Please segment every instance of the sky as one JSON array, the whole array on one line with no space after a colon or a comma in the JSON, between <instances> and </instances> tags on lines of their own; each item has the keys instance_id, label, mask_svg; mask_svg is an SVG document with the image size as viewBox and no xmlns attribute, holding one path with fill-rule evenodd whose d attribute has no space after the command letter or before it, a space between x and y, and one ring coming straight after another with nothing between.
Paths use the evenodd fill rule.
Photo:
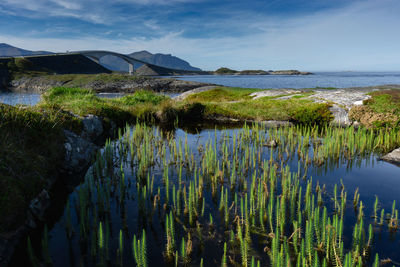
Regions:
<instances>
[{"instance_id":1,"label":"sky","mask_svg":"<svg viewBox=\"0 0 400 267\"><path fill-rule=\"evenodd\" d=\"M222 66L240 70L247 69L297 69L307 71L400 71L400 0L216 0L8 0L0 0L0 42L30 50L44 50L56 52L87 50L108 50L126 54L142 50L158 53L172 54L188 61L194 66L207 70L213 70Z\"/></svg>"}]
</instances>

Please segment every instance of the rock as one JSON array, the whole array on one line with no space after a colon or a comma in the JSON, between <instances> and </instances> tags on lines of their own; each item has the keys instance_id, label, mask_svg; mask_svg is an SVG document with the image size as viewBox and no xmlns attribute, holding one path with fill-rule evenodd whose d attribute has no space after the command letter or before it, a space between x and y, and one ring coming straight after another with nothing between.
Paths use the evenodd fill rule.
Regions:
<instances>
[{"instance_id":1,"label":"rock","mask_svg":"<svg viewBox=\"0 0 400 267\"><path fill-rule=\"evenodd\" d=\"M300 93L301 92L300 90L292 89L268 89L270 90L265 90L252 93L249 95L255 99L263 97L268 97L266 96L272 97L284 95Z\"/></svg>"},{"instance_id":2,"label":"rock","mask_svg":"<svg viewBox=\"0 0 400 267\"><path fill-rule=\"evenodd\" d=\"M336 105L331 106L329 109L334 117L332 124L336 125L337 126L347 126L352 125L352 121L349 118L348 112L344 109Z\"/></svg>"},{"instance_id":3,"label":"rock","mask_svg":"<svg viewBox=\"0 0 400 267\"><path fill-rule=\"evenodd\" d=\"M190 95L197 93L206 91L211 90L216 88L216 86L202 86L183 93L173 98L175 100L180 101L184 99Z\"/></svg>"},{"instance_id":4,"label":"rock","mask_svg":"<svg viewBox=\"0 0 400 267\"><path fill-rule=\"evenodd\" d=\"M278 143L276 140L269 140L271 141L267 142L266 146L274 148L275 147L279 144Z\"/></svg>"},{"instance_id":5,"label":"rock","mask_svg":"<svg viewBox=\"0 0 400 267\"><path fill-rule=\"evenodd\" d=\"M269 74L274 75L310 75L314 73L309 72L304 72L296 70L279 70L277 71L270 71Z\"/></svg>"},{"instance_id":6,"label":"rock","mask_svg":"<svg viewBox=\"0 0 400 267\"><path fill-rule=\"evenodd\" d=\"M103 125L102 120L97 116L93 115L89 115L85 117L84 117L82 121L83 125L83 129L84 129L82 137L86 137L91 140L95 140L100 136L103 134Z\"/></svg>"},{"instance_id":7,"label":"rock","mask_svg":"<svg viewBox=\"0 0 400 267\"><path fill-rule=\"evenodd\" d=\"M132 93L140 89L151 90L157 92L184 92L199 87L209 85L209 84L198 82L177 80L169 78L156 78L148 77L124 76L122 75L114 77L110 74L110 79L105 80L100 78L76 84L76 82L68 83L71 81L58 81L52 77L48 77L44 76L40 77L25 77L11 81L11 85L10 90L17 92L43 93L52 88L60 86L69 87L75 87L78 85L79 87L91 89L99 93L105 92L110 93L114 93L118 92L123 93Z\"/></svg>"},{"instance_id":8,"label":"rock","mask_svg":"<svg viewBox=\"0 0 400 267\"><path fill-rule=\"evenodd\" d=\"M400 165L400 148L398 148L394 150L381 158L381 159L386 161L389 162L393 163L397 165Z\"/></svg>"},{"instance_id":9,"label":"rock","mask_svg":"<svg viewBox=\"0 0 400 267\"><path fill-rule=\"evenodd\" d=\"M39 195L38 196L38 197L32 200L29 207L31 212L34 216L34 217L39 219L41 220L45 210L49 205L50 203L50 197L48 193L44 188Z\"/></svg>"},{"instance_id":10,"label":"rock","mask_svg":"<svg viewBox=\"0 0 400 267\"><path fill-rule=\"evenodd\" d=\"M64 168L65 171L70 174L82 172L91 162L93 154L99 148L89 140L85 139L70 131L64 129L64 134L66 138L66 141L64 145L65 149Z\"/></svg>"}]
</instances>

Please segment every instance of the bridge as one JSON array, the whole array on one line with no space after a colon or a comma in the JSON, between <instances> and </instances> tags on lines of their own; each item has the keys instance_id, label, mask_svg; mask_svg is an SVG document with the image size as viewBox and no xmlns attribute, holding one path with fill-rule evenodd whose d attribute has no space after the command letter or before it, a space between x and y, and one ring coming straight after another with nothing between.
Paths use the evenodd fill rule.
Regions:
<instances>
[{"instance_id":1,"label":"bridge","mask_svg":"<svg viewBox=\"0 0 400 267\"><path fill-rule=\"evenodd\" d=\"M167 68L162 66L151 64L147 62L137 59L131 57L127 55L122 54L110 51L96 50L87 50L83 51L75 51L63 53L57 53L41 55L16 56L12 58L15 58L46 57L57 56L78 55L82 55L92 60L98 64L100 64L100 59L105 56L114 56L123 60L128 64L129 68L129 74L133 76L134 70L134 64L137 63L145 65L155 70L162 75L168 75L191 74L202 74L202 71L192 71L176 69Z\"/></svg>"},{"instance_id":2,"label":"bridge","mask_svg":"<svg viewBox=\"0 0 400 267\"><path fill-rule=\"evenodd\" d=\"M79 51L68 53L69 54L80 54L85 56L91 59L97 63L98 64L100 64L100 59L105 56L114 56L119 58L125 61L129 66L129 74L132 75L134 71L134 63L138 63L143 64L150 66L161 67L161 66L154 65L141 60L135 59L126 55L114 52L109 51L95 50L90 50L86 51Z\"/></svg>"}]
</instances>

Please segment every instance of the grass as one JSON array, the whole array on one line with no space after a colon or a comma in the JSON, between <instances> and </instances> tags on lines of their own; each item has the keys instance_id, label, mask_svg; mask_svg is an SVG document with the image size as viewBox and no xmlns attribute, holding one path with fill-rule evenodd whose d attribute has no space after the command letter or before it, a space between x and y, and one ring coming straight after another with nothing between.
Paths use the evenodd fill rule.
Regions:
<instances>
[{"instance_id":1,"label":"grass","mask_svg":"<svg viewBox=\"0 0 400 267\"><path fill-rule=\"evenodd\" d=\"M57 174L63 160L64 154L59 152L63 150L63 136L62 129L65 128L79 132L81 128L80 122L74 117L59 110L49 108L45 110L37 107L13 107L6 105L0 105L0 144L1 148L0 153L0 213L3 217L0 221L0 232L13 230L25 220L27 207L31 199L37 195Z\"/></svg>"},{"instance_id":2,"label":"grass","mask_svg":"<svg viewBox=\"0 0 400 267\"><path fill-rule=\"evenodd\" d=\"M374 112L381 113L392 113L398 115L400 115L400 89L392 89L390 90L383 90L375 92L369 93L372 97L371 99L366 101L366 105L370 107Z\"/></svg>"},{"instance_id":3,"label":"grass","mask_svg":"<svg viewBox=\"0 0 400 267\"><path fill-rule=\"evenodd\" d=\"M394 127L395 128L400 127L400 89L390 89L388 90L382 90L370 93L371 98L365 101L363 106L354 107L350 110L349 115L350 118L359 122L363 125L370 128Z\"/></svg>"},{"instance_id":4,"label":"grass","mask_svg":"<svg viewBox=\"0 0 400 267\"><path fill-rule=\"evenodd\" d=\"M66 110L78 115L83 116L91 114L111 119L119 125L123 125L127 122L131 122L137 119L148 119L154 117L162 102L168 101L168 98L148 91L138 91L134 94L118 98L110 99L98 97L93 90L78 88L55 87L43 94L42 100L38 105L44 108L50 106L55 106L61 109Z\"/></svg>"},{"instance_id":5,"label":"grass","mask_svg":"<svg viewBox=\"0 0 400 267\"><path fill-rule=\"evenodd\" d=\"M244 120L254 120L258 121L267 120L291 120L295 122L308 124L317 123L324 123L329 122L332 118L328 109L330 105L318 103L314 103L310 100L303 98L313 94L313 92L308 92L295 96L290 99L275 99L281 96L268 97L264 97L253 100L250 94L261 90L258 89L251 89L235 88L219 87L215 89L190 95L183 101L186 103L199 103L205 106L205 117L214 118L220 116Z\"/></svg>"},{"instance_id":6,"label":"grass","mask_svg":"<svg viewBox=\"0 0 400 267\"><path fill-rule=\"evenodd\" d=\"M306 93L294 98L282 100L271 97L265 97L253 100L250 94L259 90L257 89L248 89L220 87L207 91L191 95L182 101L174 102L169 98L147 91L138 91L131 95L113 99L99 98L94 91L87 89L58 87L50 90L43 95L40 107L53 106L82 116L90 114L108 118L120 125L140 119L147 121L151 120L172 123L178 117L180 122L191 122L195 120L212 120L218 117L227 117L235 119L260 121L265 120L290 120L296 123L309 124L323 124L328 122L332 119L328 104L314 103L310 100L304 98L313 92Z\"/></svg>"},{"instance_id":7,"label":"grass","mask_svg":"<svg viewBox=\"0 0 400 267\"><path fill-rule=\"evenodd\" d=\"M203 138L189 138L167 133L157 128L138 123L134 126L127 126L117 142L107 142L103 152L99 154L84 182L69 200L69 206L75 205L77 215L76 222L71 226L75 234L68 243L80 241L82 257L90 250L92 255L86 262L90 265L105 266L108 254L116 253L118 265L135 260L137 266L196 266L206 260L206 266L216 265L249 266L267 266L365 266L375 258L379 264L379 257L374 255L374 234L381 234L386 229L392 233L400 228L396 203L391 204L391 213L384 213L383 209L389 206L376 200L374 215L381 210L386 219L379 226L362 201L357 188L353 201L347 197L351 194L343 184L334 184L334 188L322 186L309 175L320 167L320 162L327 166L341 162L351 163L371 156L371 152L382 152L398 145L400 141L400 133L392 129L387 131L373 131L366 129L297 126L268 129L263 125L255 124L236 131L216 131ZM379 245L386 240L377 239L377 250L383 259L386 251ZM213 245L213 251L203 249L210 241ZM148 257L147 244L152 248L154 256ZM120 233L120 238L109 238L110 233ZM276 140L276 147L269 147L270 140ZM159 229L146 237L149 229ZM123 253L129 256L123 262ZM297 162L297 168L290 166ZM43 240L47 240L46 230ZM48 246L44 242L44 252ZM126 253L131 248L132 254Z\"/></svg>"}]
</instances>

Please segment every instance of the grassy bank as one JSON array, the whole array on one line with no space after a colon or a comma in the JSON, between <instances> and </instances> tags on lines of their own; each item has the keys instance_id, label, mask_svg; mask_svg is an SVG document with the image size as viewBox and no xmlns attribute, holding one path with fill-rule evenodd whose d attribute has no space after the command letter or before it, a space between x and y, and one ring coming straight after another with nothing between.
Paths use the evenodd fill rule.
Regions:
<instances>
[{"instance_id":1,"label":"grassy bank","mask_svg":"<svg viewBox=\"0 0 400 267\"><path fill-rule=\"evenodd\" d=\"M321 124L328 123L333 118L329 110L329 104L314 103L310 100L302 98L313 93L311 92L303 93L289 99L278 99L281 95L274 97L270 96L253 99L250 94L261 90L257 89L251 89L220 87L209 91L194 94L187 97L183 102L187 104L192 103L199 103L205 106L204 113L205 117L212 118L222 116L242 120L253 120L257 121L270 120L287 120L304 124Z\"/></svg>"},{"instance_id":2,"label":"grassy bank","mask_svg":"<svg viewBox=\"0 0 400 267\"><path fill-rule=\"evenodd\" d=\"M2 218L0 221L0 232L12 230L17 226L21 225L26 220L26 212L29 202L53 179L57 176L58 170L61 166L64 157L63 150L63 136L62 129L64 128L76 131L80 131L80 122L74 117L58 110L48 108L44 109L36 107L13 107L6 105L0 105L0 194L0 213Z\"/></svg>"},{"instance_id":3,"label":"grassy bank","mask_svg":"<svg viewBox=\"0 0 400 267\"><path fill-rule=\"evenodd\" d=\"M139 91L133 94L118 98L111 99L99 98L93 91L79 88L68 88L61 87L51 89L43 95L43 99L39 106L43 108L54 107L72 112L81 116L91 114L108 118L120 124L138 119L143 120L152 120L173 123L177 117L180 122L191 122L195 119L214 119L218 117L226 117L235 119L260 121L265 120L289 120L297 123L308 124L323 124L329 122L332 118L328 104L313 103L311 100L303 99L303 94L291 99L282 100L271 97L266 97L254 99L249 95L258 89L249 89L221 87L211 90L190 95L184 101L174 101L167 97L147 91ZM309 95L307 92L304 96Z\"/></svg>"},{"instance_id":4,"label":"grassy bank","mask_svg":"<svg viewBox=\"0 0 400 267\"><path fill-rule=\"evenodd\" d=\"M396 128L400 127L400 89L392 89L388 90L383 90L377 91L370 93L371 98L365 101L363 106L353 107L349 114L350 118L360 122L363 125L370 128L383 127L392 127Z\"/></svg>"}]
</instances>

